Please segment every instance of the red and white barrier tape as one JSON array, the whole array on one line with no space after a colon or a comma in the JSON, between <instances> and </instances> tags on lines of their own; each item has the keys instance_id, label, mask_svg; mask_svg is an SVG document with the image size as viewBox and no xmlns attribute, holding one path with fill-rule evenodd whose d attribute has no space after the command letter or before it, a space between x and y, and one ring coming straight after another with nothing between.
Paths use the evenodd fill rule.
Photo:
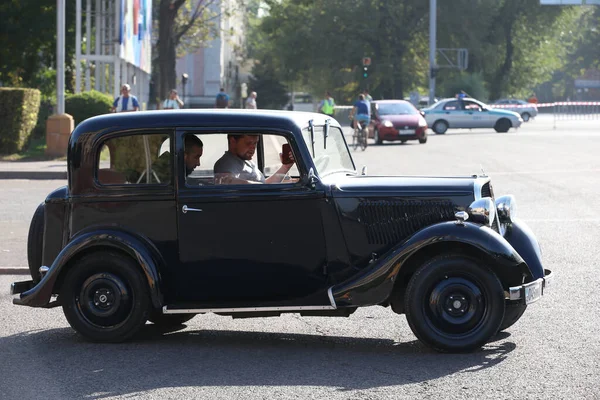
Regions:
<instances>
[{"instance_id":1,"label":"red and white barrier tape","mask_svg":"<svg viewBox=\"0 0 600 400\"><path fill-rule=\"evenodd\" d=\"M539 108L559 106L600 106L600 102L570 102L539 103L519 104L501 104L495 105L493 104L489 105L493 108Z\"/></svg>"}]
</instances>

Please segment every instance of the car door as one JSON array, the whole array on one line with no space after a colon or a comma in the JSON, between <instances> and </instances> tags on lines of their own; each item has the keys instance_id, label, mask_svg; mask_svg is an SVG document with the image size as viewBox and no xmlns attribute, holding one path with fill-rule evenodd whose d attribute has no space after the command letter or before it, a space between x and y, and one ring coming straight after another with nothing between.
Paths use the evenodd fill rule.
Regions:
<instances>
[{"instance_id":1,"label":"car door","mask_svg":"<svg viewBox=\"0 0 600 400\"><path fill-rule=\"evenodd\" d=\"M485 128L490 126L490 122L489 113L486 112L481 105L472 101L467 100L463 101L464 108L463 112L464 118L464 128Z\"/></svg>"},{"instance_id":2,"label":"car door","mask_svg":"<svg viewBox=\"0 0 600 400\"><path fill-rule=\"evenodd\" d=\"M178 211L179 255L180 262L177 273L178 297L181 301L215 305L259 306L266 304L306 305L311 302L327 301L327 281L324 269L326 262L325 238L320 211L325 204L325 192L300 183L286 184L220 185L209 184L200 186L188 185L184 179L180 179L177 197ZM294 154L300 154L292 140ZM205 145L205 154L211 150ZM179 142L183 140L178 133ZM211 142L203 137L205 143Z\"/></svg>"},{"instance_id":3,"label":"car door","mask_svg":"<svg viewBox=\"0 0 600 400\"><path fill-rule=\"evenodd\" d=\"M464 128L464 117L461 103L463 103L456 100L446 102L443 107L441 116L449 123L450 128Z\"/></svg>"}]
</instances>

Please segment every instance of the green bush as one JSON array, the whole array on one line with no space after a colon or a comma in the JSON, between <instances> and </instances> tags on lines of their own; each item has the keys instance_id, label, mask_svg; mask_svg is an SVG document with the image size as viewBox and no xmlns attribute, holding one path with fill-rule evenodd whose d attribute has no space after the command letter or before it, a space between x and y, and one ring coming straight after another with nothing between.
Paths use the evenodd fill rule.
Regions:
<instances>
[{"instance_id":1,"label":"green bush","mask_svg":"<svg viewBox=\"0 0 600 400\"><path fill-rule=\"evenodd\" d=\"M37 123L41 95L39 89L17 88L0 88L0 154L8 154L22 151Z\"/></svg>"},{"instance_id":2,"label":"green bush","mask_svg":"<svg viewBox=\"0 0 600 400\"><path fill-rule=\"evenodd\" d=\"M65 112L73 117L75 125L88 118L99 115L109 113L113 103L114 99L110 96L101 92L90 90L92 91L68 95L65 100Z\"/></svg>"}]
</instances>

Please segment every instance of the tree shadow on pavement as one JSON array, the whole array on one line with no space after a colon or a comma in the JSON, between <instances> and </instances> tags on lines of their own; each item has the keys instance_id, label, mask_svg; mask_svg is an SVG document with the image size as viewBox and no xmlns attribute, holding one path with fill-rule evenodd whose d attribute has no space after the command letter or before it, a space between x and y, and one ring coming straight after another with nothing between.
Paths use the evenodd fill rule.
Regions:
<instances>
[{"instance_id":1,"label":"tree shadow on pavement","mask_svg":"<svg viewBox=\"0 0 600 400\"><path fill-rule=\"evenodd\" d=\"M134 340L119 344L100 344L87 342L69 328L20 333L0 339L0 351L4 355L0 373L8 387L2 390L7 397L33 398L37 396L62 398L71 397L99 398L137 394L161 388L186 387L202 387L317 386L334 388L341 391L385 387L424 382L458 373L468 373L492 367L502 362L517 346L513 343L489 344L479 351L466 354L441 354L430 350L417 341L401 343L388 339L222 330L186 330L167 333L148 323Z\"/></svg>"}]
</instances>

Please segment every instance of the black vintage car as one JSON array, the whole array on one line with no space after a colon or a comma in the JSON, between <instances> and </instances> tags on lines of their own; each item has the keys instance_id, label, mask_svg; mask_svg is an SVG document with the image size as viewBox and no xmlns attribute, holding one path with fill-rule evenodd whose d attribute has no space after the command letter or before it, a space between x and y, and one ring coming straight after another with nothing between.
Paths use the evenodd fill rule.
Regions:
<instances>
[{"instance_id":1,"label":"black vintage car","mask_svg":"<svg viewBox=\"0 0 600 400\"><path fill-rule=\"evenodd\" d=\"M405 314L412 331L424 344L441 351L472 351L520 319L528 305L540 299L551 282L551 272L543 268L537 240L528 227L515 217L515 200L511 195L496 198L488 176L446 177L370 176L357 172L339 123L320 114L281 111L203 110L176 110L117 114L95 117L80 123L70 137L68 152L68 185L54 190L38 208L31 223L28 251L32 280L12 283L13 304L45 308L61 306L70 325L89 340L109 342L129 339L148 321L165 326L178 326L198 314L211 313L236 317L261 317L295 312L305 316L349 316L359 307L380 305ZM221 179L213 167L224 158L256 175L261 184L241 183L239 169L232 180ZM282 149L290 149L296 163L281 176ZM255 146L238 153L236 144L245 138Z\"/></svg>"}]
</instances>

